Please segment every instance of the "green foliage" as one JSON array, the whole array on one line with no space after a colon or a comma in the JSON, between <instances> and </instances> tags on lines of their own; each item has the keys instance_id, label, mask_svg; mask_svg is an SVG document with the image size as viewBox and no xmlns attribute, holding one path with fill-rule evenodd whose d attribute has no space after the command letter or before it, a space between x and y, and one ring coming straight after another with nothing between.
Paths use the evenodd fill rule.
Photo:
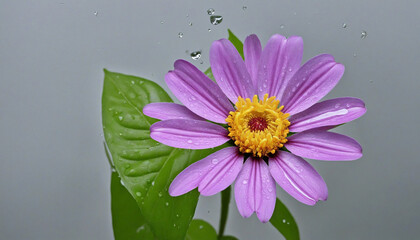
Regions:
<instances>
[{"instance_id":1,"label":"green foliage","mask_svg":"<svg viewBox=\"0 0 420 240\"><path fill-rule=\"evenodd\" d=\"M159 143L150 138L149 128L156 120L143 115L142 108L150 102L168 102L172 101L166 92L154 82L142 78L111 72L105 70L105 75L102 100L102 116L105 139L110 152L114 166L120 177L122 182L138 204L142 215L155 235L160 240L178 240L184 238L191 220L194 214L198 198L198 192L194 191L178 197L171 197L168 193L169 186L175 176L185 168L194 162L203 158L217 149L193 150L175 149Z\"/></svg>"},{"instance_id":2,"label":"green foliage","mask_svg":"<svg viewBox=\"0 0 420 240\"><path fill-rule=\"evenodd\" d=\"M112 219L114 235L115 240L125 240L129 239L134 240L153 240L154 238L153 234L150 228L143 217L137 204L133 197L130 194L125 187L121 185L120 178L116 172L112 172L111 179L111 203Z\"/></svg>"},{"instance_id":3,"label":"green foliage","mask_svg":"<svg viewBox=\"0 0 420 240\"><path fill-rule=\"evenodd\" d=\"M194 219L191 223L187 233L186 240L217 240L217 235L216 231L210 224L203 220L199 219Z\"/></svg>"},{"instance_id":4,"label":"green foliage","mask_svg":"<svg viewBox=\"0 0 420 240\"><path fill-rule=\"evenodd\" d=\"M242 41L237 38L230 29L228 29L228 33L229 35L228 40L232 42L232 43L235 47L239 53L242 57L244 59L243 45Z\"/></svg>"},{"instance_id":5,"label":"green foliage","mask_svg":"<svg viewBox=\"0 0 420 240\"><path fill-rule=\"evenodd\" d=\"M284 236L286 240L300 240L298 227L293 217L290 212L284 204L278 199L277 198L275 209L272 218L270 219L270 223Z\"/></svg>"}]
</instances>

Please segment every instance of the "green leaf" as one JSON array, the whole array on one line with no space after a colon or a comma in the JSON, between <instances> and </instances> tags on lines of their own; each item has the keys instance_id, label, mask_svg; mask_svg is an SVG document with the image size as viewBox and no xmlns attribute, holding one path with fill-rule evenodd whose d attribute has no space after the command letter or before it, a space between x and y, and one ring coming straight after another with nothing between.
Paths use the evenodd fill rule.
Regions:
<instances>
[{"instance_id":1,"label":"green leaf","mask_svg":"<svg viewBox=\"0 0 420 240\"><path fill-rule=\"evenodd\" d=\"M237 38L230 29L228 29L228 33L229 35L228 39L235 47L239 53L242 57L244 59L243 45L242 41Z\"/></svg>"},{"instance_id":2,"label":"green leaf","mask_svg":"<svg viewBox=\"0 0 420 240\"><path fill-rule=\"evenodd\" d=\"M187 233L186 240L217 240L217 235L216 231L210 224L203 220L199 219L194 219L191 223Z\"/></svg>"},{"instance_id":3,"label":"green leaf","mask_svg":"<svg viewBox=\"0 0 420 240\"><path fill-rule=\"evenodd\" d=\"M219 240L237 240L239 239L233 236L224 236Z\"/></svg>"},{"instance_id":4,"label":"green leaf","mask_svg":"<svg viewBox=\"0 0 420 240\"><path fill-rule=\"evenodd\" d=\"M198 199L198 191L193 191L178 197L169 196L168 189L171 182L175 176L190 164L205 157L218 149L192 150L175 149L159 143L150 138L149 128L156 120L143 115L142 108L152 102L172 102L167 93L154 82L141 78L112 72L105 70L105 75L102 100L102 117L105 139L112 157L113 164L126 188L136 201L140 208L141 213L158 240L175 240L184 239L189 225L193 217Z\"/></svg>"},{"instance_id":5,"label":"green leaf","mask_svg":"<svg viewBox=\"0 0 420 240\"><path fill-rule=\"evenodd\" d=\"M215 82L216 82L214 76L210 67L204 72L205 75L209 77L209 78Z\"/></svg>"},{"instance_id":6,"label":"green leaf","mask_svg":"<svg viewBox=\"0 0 420 240\"><path fill-rule=\"evenodd\" d=\"M153 234L150 228L143 217L137 204L133 197L130 194L125 187L121 185L119 176L116 172L112 172L111 177L111 203L112 219L114 235L115 240L153 240L154 238Z\"/></svg>"},{"instance_id":7,"label":"green leaf","mask_svg":"<svg viewBox=\"0 0 420 240\"><path fill-rule=\"evenodd\" d=\"M289 211L283 203L277 198L276 203L275 209L272 218L270 219L270 223L284 236L286 240L300 240L298 227L293 217Z\"/></svg>"}]
</instances>

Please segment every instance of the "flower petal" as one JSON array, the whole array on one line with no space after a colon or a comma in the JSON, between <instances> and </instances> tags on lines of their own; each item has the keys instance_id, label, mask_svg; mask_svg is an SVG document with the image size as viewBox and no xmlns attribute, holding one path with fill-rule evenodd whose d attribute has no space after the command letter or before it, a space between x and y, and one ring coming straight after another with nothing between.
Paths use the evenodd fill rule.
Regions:
<instances>
[{"instance_id":1,"label":"flower petal","mask_svg":"<svg viewBox=\"0 0 420 240\"><path fill-rule=\"evenodd\" d=\"M342 64L336 63L331 55L326 54L322 54L311 59L298 70L290 80L284 92L284 94L281 100L281 104L285 106L283 110L289 114L293 115L308 108L314 104L327 94L338 82L344 73L344 67Z\"/></svg>"},{"instance_id":2,"label":"flower petal","mask_svg":"<svg viewBox=\"0 0 420 240\"><path fill-rule=\"evenodd\" d=\"M158 119L162 120L175 119L183 119L206 120L192 112L186 107L182 105L174 103L166 102L159 102L157 103L151 103L147 105L143 108L143 113L147 116Z\"/></svg>"},{"instance_id":3,"label":"flower petal","mask_svg":"<svg viewBox=\"0 0 420 240\"><path fill-rule=\"evenodd\" d=\"M280 186L288 193L296 199L304 204L313 205L319 200L326 200L328 196L328 191L327 186L323 179L311 165L303 159L285 151L281 151L274 157L269 159L269 167L271 175Z\"/></svg>"},{"instance_id":4,"label":"flower petal","mask_svg":"<svg viewBox=\"0 0 420 240\"><path fill-rule=\"evenodd\" d=\"M227 97L234 103L236 103L240 95L243 98L252 98L255 93L255 91L252 85L252 81L243 60L231 42L225 38L212 43L210 50L210 62L213 74L218 84Z\"/></svg>"},{"instance_id":5,"label":"flower petal","mask_svg":"<svg viewBox=\"0 0 420 240\"><path fill-rule=\"evenodd\" d=\"M221 145L229 140L228 131L221 126L208 122L196 120L182 119L170 119L154 123L150 128L151 133L150 134L151 138L168 146L187 149L203 149L215 147Z\"/></svg>"},{"instance_id":6,"label":"flower petal","mask_svg":"<svg viewBox=\"0 0 420 240\"><path fill-rule=\"evenodd\" d=\"M212 173L212 169L218 168L219 169L225 167L228 162L233 162L235 166L239 164L236 162L240 162L240 164L239 169L242 164L242 158L244 157L240 156L240 161L237 160L238 156L237 147L227 147L216 152L210 155L205 158L192 164L185 169L179 174L176 177L172 182L169 189L170 196L177 196L182 195L196 188L200 183L207 175ZM235 178L238 173L234 174L232 170L233 173L229 173L231 177ZM225 188L231 184L234 181L232 180ZM215 163L214 159L221 160ZM239 170L234 169L233 170L239 172ZM227 183L228 181L223 182Z\"/></svg>"},{"instance_id":7,"label":"flower petal","mask_svg":"<svg viewBox=\"0 0 420 240\"><path fill-rule=\"evenodd\" d=\"M302 112L301 112L290 117L289 121L292 122L288 129L292 132L299 132L319 127L337 125L351 121L358 118L363 115L366 111L365 105L362 100L357 98L346 97L344 98L338 98L324 101L316 104Z\"/></svg>"},{"instance_id":8,"label":"flower petal","mask_svg":"<svg viewBox=\"0 0 420 240\"><path fill-rule=\"evenodd\" d=\"M294 154L303 157L320 160L329 160L338 161L355 160L362 157L362 148L358 142L352 138L337 133L324 131L317 129L309 130L288 137L288 141L285 146L290 151Z\"/></svg>"},{"instance_id":9,"label":"flower petal","mask_svg":"<svg viewBox=\"0 0 420 240\"><path fill-rule=\"evenodd\" d=\"M245 65L250 75L255 89L257 88L257 79L258 67L262 50L261 44L259 39L258 38L255 34L252 34L245 39L244 46Z\"/></svg>"},{"instance_id":10,"label":"flower petal","mask_svg":"<svg viewBox=\"0 0 420 240\"><path fill-rule=\"evenodd\" d=\"M258 217L261 222L268 222L273 214L276 200L275 183L269 172L267 164L261 159L249 158L245 163L240 173L239 174L235 184L235 198L238 209L241 215L246 218L250 216L255 211Z\"/></svg>"},{"instance_id":11,"label":"flower petal","mask_svg":"<svg viewBox=\"0 0 420 240\"><path fill-rule=\"evenodd\" d=\"M202 117L209 120L220 123L225 123L225 120L230 111L234 111L233 107L219 87L203 73L190 63L183 60L177 60L174 65L175 69L166 74L165 80L169 88L182 103L193 112Z\"/></svg>"},{"instance_id":12,"label":"flower petal","mask_svg":"<svg viewBox=\"0 0 420 240\"><path fill-rule=\"evenodd\" d=\"M303 54L303 41L301 37L293 36L288 39L283 36L276 34L270 38L262 53L258 71L258 94L261 99L267 93L271 96L275 96L281 101L282 96L287 84L296 71L299 69Z\"/></svg>"},{"instance_id":13,"label":"flower petal","mask_svg":"<svg viewBox=\"0 0 420 240\"><path fill-rule=\"evenodd\" d=\"M198 190L202 195L207 196L213 195L225 189L233 183L240 171L242 167L244 159L244 156L239 152L237 146L233 147L228 147L221 150L219 154L213 154L208 157L210 162L213 166L204 177L200 182L198 186Z\"/></svg>"}]
</instances>

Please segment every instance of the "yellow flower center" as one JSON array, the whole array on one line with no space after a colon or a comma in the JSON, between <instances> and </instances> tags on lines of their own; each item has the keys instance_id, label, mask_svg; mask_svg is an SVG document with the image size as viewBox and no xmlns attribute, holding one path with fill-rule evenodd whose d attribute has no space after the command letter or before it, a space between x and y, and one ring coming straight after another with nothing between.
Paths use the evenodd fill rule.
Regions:
<instances>
[{"instance_id":1,"label":"yellow flower center","mask_svg":"<svg viewBox=\"0 0 420 240\"><path fill-rule=\"evenodd\" d=\"M273 96L268 99L268 94L265 94L263 100L258 100L258 96L254 95L253 99L246 98L246 100L239 96L236 105L236 112L230 112L230 115L225 119L229 126L229 136L239 148L242 153L249 153L259 157L266 156L271 153L272 155L287 142L286 138L289 131L288 127L291 123L286 119L290 114L281 112L284 106L279 106L279 101Z\"/></svg>"}]
</instances>

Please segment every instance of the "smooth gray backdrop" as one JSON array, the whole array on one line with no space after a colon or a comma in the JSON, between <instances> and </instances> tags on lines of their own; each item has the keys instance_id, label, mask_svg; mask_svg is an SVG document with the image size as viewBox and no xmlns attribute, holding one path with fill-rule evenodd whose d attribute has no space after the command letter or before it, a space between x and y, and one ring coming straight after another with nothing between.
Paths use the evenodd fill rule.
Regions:
<instances>
[{"instance_id":1,"label":"smooth gray backdrop","mask_svg":"<svg viewBox=\"0 0 420 240\"><path fill-rule=\"evenodd\" d=\"M360 0L344 1L327 0L211 1L80 0L0 1L0 240L43 239L112 239L109 184L110 171L103 149L101 123L101 95L103 79L102 68L145 77L155 81L168 90L164 83L164 75L178 58L188 59L204 70L209 66L208 53L211 42L227 35L227 28L231 29L242 39L255 32L264 44L272 34L301 35L305 41L304 60L321 53L329 53L346 66L346 72L340 83L326 98L352 96L364 99L368 110L365 116L336 130L356 138L364 147L364 158L351 162L310 161L323 176L329 186L329 200L312 207L301 204L279 189L277 194L287 205L295 217L300 227L302 239L318 240L333 239L418 239L420 216L419 196L420 189L418 149L419 141L419 92L420 54L419 1ZM232 201L226 232L245 240L282 238L270 224L260 224L255 215L248 219L242 219ZM211 197L201 197L196 216L207 220L217 226L219 214L219 195ZM213 7L217 14L223 16L223 22L216 26L211 25L206 10ZM202 50L203 64L190 58L185 51ZM367 31L367 38L361 39L361 31ZM183 38L178 37L178 32L183 32Z\"/></svg>"}]
</instances>

